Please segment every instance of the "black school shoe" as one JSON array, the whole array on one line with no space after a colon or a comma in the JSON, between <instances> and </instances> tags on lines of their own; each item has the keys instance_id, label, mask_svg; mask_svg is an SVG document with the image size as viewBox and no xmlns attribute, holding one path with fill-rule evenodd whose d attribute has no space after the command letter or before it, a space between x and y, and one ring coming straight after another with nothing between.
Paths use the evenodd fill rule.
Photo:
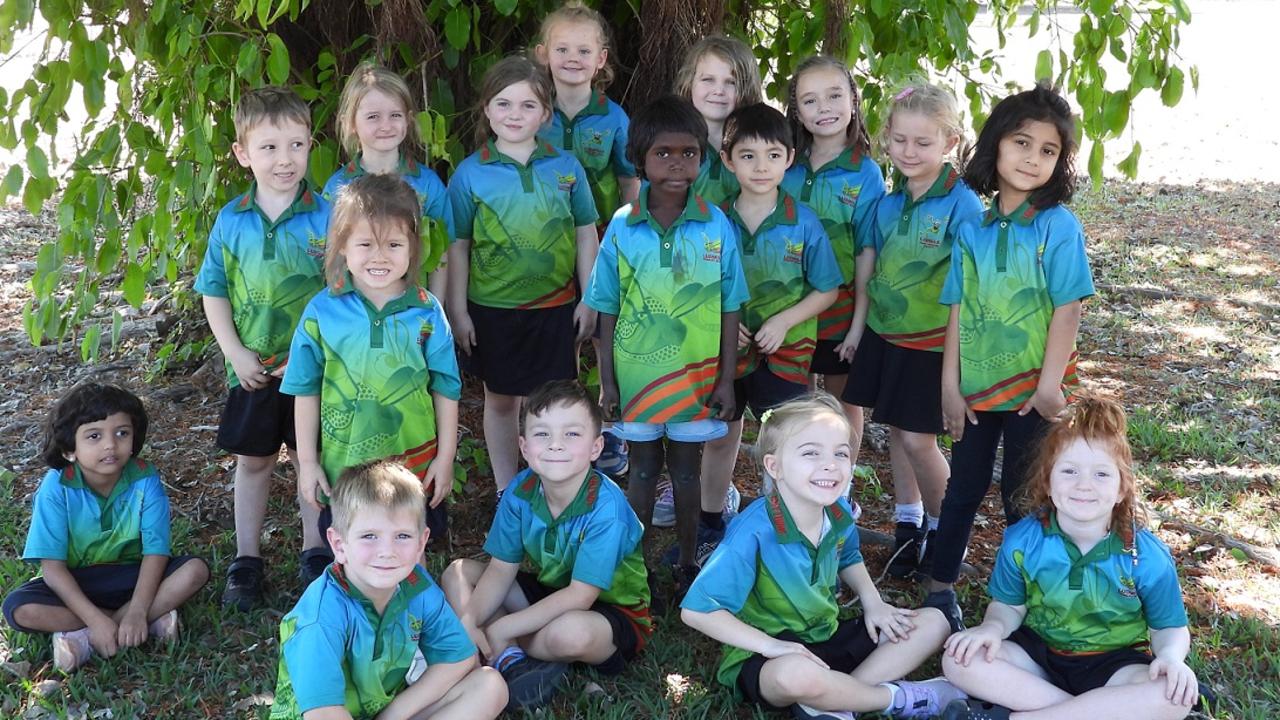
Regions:
<instances>
[{"instance_id":1,"label":"black school shoe","mask_svg":"<svg viewBox=\"0 0 1280 720\"><path fill-rule=\"evenodd\" d=\"M545 705L556 692L569 667L567 663L545 661L526 656L500 671L508 686L509 696L507 710L512 711L522 708L536 708Z\"/></svg>"},{"instance_id":2,"label":"black school shoe","mask_svg":"<svg viewBox=\"0 0 1280 720\"><path fill-rule=\"evenodd\" d=\"M923 543L926 535L927 521L923 518L918 525L910 522L898 521L895 526L895 541L893 553L886 572L891 576L898 579L905 579L914 574L919 566L920 555L923 548Z\"/></svg>"},{"instance_id":3,"label":"black school shoe","mask_svg":"<svg viewBox=\"0 0 1280 720\"><path fill-rule=\"evenodd\" d=\"M921 607L931 607L940 610L946 618L952 633L959 632L965 629L962 613L954 589L936 591L928 593L922 603Z\"/></svg>"},{"instance_id":4,"label":"black school shoe","mask_svg":"<svg viewBox=\"0 0 1280 720\"><path fill-rule=\"evenodd\" d=\"M239 556L232 562L227 571L227 582L221 601L224 609L234 609L244 612L248 612L261 602L263 593L264 573L264 564L262 558L251 556Z\"/></svg>"},{"instance_id":5,"label":"black school shoe","mask_svg":"<svg viewBox=\"0 0 1280 720\"><path fill-rule=\"evenodd\" d=\"M955 700L948 704L941 716L942 720L1009 720L1012 711L1002 706L971 698L967 700Z\"/></svg>"},{"instance_id":6,"label":"black school shoe","mask_svg":"<svg viewBox=\"0 0 1280 720\"><path fill-rule=\"evenodd\" d=\"M312 548L301 552L299 563L299 580L301 585L300 592L305 592L312 582L322 576L324 572L334 559L332 555L324 548Z\"/></svg>"}]
</instances>

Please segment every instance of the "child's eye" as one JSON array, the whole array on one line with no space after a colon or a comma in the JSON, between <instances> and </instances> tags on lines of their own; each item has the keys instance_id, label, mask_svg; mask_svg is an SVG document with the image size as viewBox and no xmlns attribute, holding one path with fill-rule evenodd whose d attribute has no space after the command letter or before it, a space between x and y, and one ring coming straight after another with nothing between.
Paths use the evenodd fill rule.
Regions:
<instances>
[{"instance_id":1,"label":"child's eye","mask_svg":"<svg viewBox=\"0 0 1280 720\"><path fill-rule=\"evenodd\" d=\"M1042 152L1047 156L1052 157L1057 156L1057 151L1052 148L1044 148Z\"/></svg>"},{"instance_id":2,"label":"child's eye","mask_svg":"<svg viewBox=\"0 0 1280 720\"><path fill-rule=\"evenodd\" d=\"M837 450L835 454L837 458L844 459L850 457L850 452L846 450Z\"/></svg>"},{"instance_id":3,"label":"child's eye","mask_svg":"<svg viewBox=\"0 0 1280 720\"><path fill-rule=\"evenodd\" d=\"M306 143L299 141L293 143L293 149L304 149L307 145Z\"/></svg>"},{"instance_id":4,"label":"child's eye","mask_svg":"<svg viewBox=\"0 0 1280 720\"><path fill-rule=\"evenodd\" d=\"M376 533L372 532L366 532L361 535L359 539L366 540L372 540L376 539Z\"/></svg>"},{"instance_id":5,"label":"child's eye","mask_svg":"<svg viewBox=\"0 0 1280 720\"><path fill-rule=\"evenodd\" d=\"M697 151L691 149L683 151L683 156L686 158L692 158L697 157Z\"/></svg>"},{"instance_id":6,"label":"child's eye","mask_svg":"<svg viewBox=\"0 0 1280 720\"><path fill-rule=\"evenodd\" d=\"M412 534L407 533L397 533L397 540L410 540L414 539Z\"/></svg>"},{"instance_id":7,"label":"child's eye","mask_svg":"<svg viewBox=\"0 0 1280 720\"><path fill-rule=\"evenodd\" d=\"M801 104L804 105L812 105L816 103L816 100L812 98L807 98L803 100L802 99Z\"/></svg>"},{"instance_id":8,"label":"child's eye","mask_svg":"<svg viewBox=\"0 0 1280 720\"><path fill-rule=\"evenodd\" d=\"M391 117L395 119L400 119L406 116L404 112L397 111L391 113Z\"/></svg>"},{"instance_id":9,"label":"child's eye","mask_svg":"<svg viewBox=\"0 0 1280 720\"><path fill-rule=\"evenodd\" d=\"M127 437L131 436L132 432L130 429L121 429L116 432L117 437Z\"/></svg>"},{"instance_id":10,"label":"child's eye","mask_svg":"<svg viewBox=\"0 0 1280 720\"><path fill-rule=\"evenodd\" d=\"M86 439L92 440L96 440L100 438L100 433L96 432L91 432L86 435Z\"/></svg>"}]
</instances>

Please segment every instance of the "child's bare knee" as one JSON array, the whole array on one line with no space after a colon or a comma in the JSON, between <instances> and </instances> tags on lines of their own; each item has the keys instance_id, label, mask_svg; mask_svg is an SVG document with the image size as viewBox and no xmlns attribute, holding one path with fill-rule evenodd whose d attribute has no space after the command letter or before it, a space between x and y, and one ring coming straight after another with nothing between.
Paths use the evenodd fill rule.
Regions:
<instances>
[{"instance_id":1,"label":"child's bare knee","mask_svg":"<svg viewBox=\"0 0 1280 720\"><path fill-rule=\"evenodd\" d=\"M465 588L469 589L474 588L483 570L483 565L476 561L468 558L461 558L451 562L440 575L441 585L447 591Z\"/></svg>"},{"instance_id":2,"label":"child's bare knee","mask_svg":"<svg viewBox=\"0 0 1280 720\"><path fill-rule=\"evenodd\" d=\"M585 656L587 652L592 646L595 639L585 626L579 623L561 621L553 623L545 628L545 640L547 649L558 658L580 658Z\"/></svg>"},{"instance_id":3,"label":"child's bare knee","mask_svg":"<svg viewBox=\"0 0 1280 720\"><path fill-rule=\"evenodd\" d=\"M472 670L468 676L475 685L475 692L467 695L477 698L477 703L482 703L484 708L476 708L491 717L496 716L504 709L508 701L508 691L506 682L498 671L491 667L481 666Z\"/></svg>"},{"instance_id":4,"label":"child's bare knee","mask_svg":"<svg viewBox=\"0 0 1280 720\"><path fill-rule=\"evenodd\" d=\"M762 680L768 677L775 693L782 697L770 700L780 699L789 702L796 702L821 694L825 688L825 675L817 664L800 655L792 654L775 658L767 662L761 673Z\"/></svg>"},{"instance_id":5,"label":"child's bare knee","mask_svg":"<svg viewBox=\"0 0 1280 720\"><path fill-rule=\"evenodd\" d=\"M40 626L46 614L48 606L32 603L27 603L16 607L12 612L13 617L16 623L26 628Z\"/></svg>"},{"instance_id":6,"label":"child's bare knee","mask_svg":"<svg viewBox=\"0 0 1280 720\"><path fill-rule=\"evenodd\" d=\"M257 456L237 455L237 466L239 471L251 474L258 474L267 473L273 471L277 460L277 456Z\"/></svg>"}]
</instances>

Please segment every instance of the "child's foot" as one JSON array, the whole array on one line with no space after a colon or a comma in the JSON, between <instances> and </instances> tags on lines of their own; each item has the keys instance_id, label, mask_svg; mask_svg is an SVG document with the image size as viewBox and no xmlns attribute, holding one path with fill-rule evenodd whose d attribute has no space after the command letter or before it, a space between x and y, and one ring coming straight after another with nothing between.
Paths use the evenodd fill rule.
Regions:
<instances>
[{"instance_id":1,"label":"child's foot","mask_svg":"<svg viewBox=\"0 0 1280 720\"><path fill-rule=\"evenodd\" d=\"M227 583L222 598L222 604L224 608L247 612L260 602L263 592L264 565L261 557L239 556L232 562L227 571Z\"/></svg>"},{"instance_id":2,"label":"child's foot","mask_svg":"<svg viewBox=\"0 0 1280 720\"><path fill-rule=\"evenodd\" d=\"M322 576L329 564L333 562L333 557L325 548L312 548L301 552L299 564L299 577L302 592L306 591L313 581Z\"/></svg>"},{"instance_id":3,"label":"child's foot","mask_svg":"<svg viewBox=\"0 0 1280 720\"><path fill-rule=\"evenodd\" d=\"M688 566L672 565L672 573L674 584L673 591L669 606L677 609L690 588L700 569L695 565Z\"/></svg>"},{"instance_id":4,"label":"child's foot","mask_svg":"<svg viewBox=\"0 0 1280 720\"><path fill-rule=\"evenodd\" d=\"M676 521L674 495L672 486L669 480L662 479L657 487L657 498L655 502L651 523L655 527L673 527Z\"/></svg>"},{"instance_id":5,"label":"child's foot","mask_svg":"<svg viewBox=\"0 0 1280 720\"><path fill-rule=\"evenodd\" d=\"M921 607L931 607L940 610L944 615L953 633L963 631L965 627L961 610L954 589L948 589L928 593L922 603Z\"/></svg>"},{"instance_id":6,"label":"child's foot","mask_svg":"<svg viewBox=\"0 0 1280 720\"><path fill-rule=\"evenodd\" d=\"M699 524L697 531L697 537L694 554L694 565L700 570L710 556L723 539L726 531L723 527L718 529L712 528Z\"/></svg>"},{"instance_id":7,"label":"child's foot","mask_svg":"<svg viewBox=\"0 0 1280 720\"><path fill-rule=\"evenodd\" d=\"M180 629L179 617L175 608L150 623L148 629L150 638L159 642L172 643L177 640Z\"/></svg>"},{"instance_id":8,"label":"child's foot","mask_svg":"<svg viewBox=\"0 0 1280 720\"><path fill-rule=\"evenodd\" d=\"M943 678L937 678L925 681L900 681L893 683L900 691L894 694L893 707L890 714L898 718L931 718L937 716L952 702L966 700L968 695Z\"/></svg>"},{"instance_id":9,"label":"child's foot","mask_svg":"<svg viewBox=\"0 0 1280 720\"><path fill-rule=\"evenodd\" d=\"M568 663L542 661L531 657L526 656L502 668L501 673L507 683L509 694L508 710L523 708L534 708L542 706L553 696L568 670Z\"/></svg>"},{"instance_id":10,"label":"child's foot","mask_svg":"<svg viewBox=\"0 0 1280 720\"><path fill-rule=\"evenodd\" d=\"M731 482L726 492L724 505L722 511L722 516L725 522L729 520L737 514L741 505L741 494L737 487Z\"/></svg>"},{"instance_id":11,"label":"child's foot","mask_svg":"<svg viewBox=\"0 0 1280 720\"><path fill-rule=\"evenodd\" d=\"M603 435L604 442L602 451L595 463L596 468L601 472L613 478L626 474L629 468L628 449L625 441L610 432L606 431Z\"/></svg>"},{"instance_id":12,"label":"child's foot","mask_svg":"<svg viewBox=\"0 0 1280 720\"><path fill-rule=\"evenodd\" d=\"M954 700L946 706L941 716L942 720L1009 720L1011 710L994 704L970 698L966 700Z\"/></svg>"},{"instance_id":13,"label":"child's foot","mask_svg":"<svg viewBox=\"0 0 1280 720\"><path fill-rule=\"evenodd\" d=\"M67 673L73 672L88 661L92 653L90 641L90 633L87 627L75 631L59 632L52 633L52 645L55 668Z\"/></svg>"},{"instance_id":14,"label":"child's foot","mask_svg":"<svg viewBox=\"0 0 1280 720\"><path fill-rule=\"evenodd\" d=\"M795 703L790 706L792 717L798 720L856 720L856 714L848 711L829 711L819 710L799 703Z\"/></svg>"},{"instance_id":15,"label":"child's foot","mask_svg":"<svg viewBox=\"0 0 1280 720\"><path fill-rule=\"evenodd\" d=\"M895 543L892 556L887 569L888 574L895 578L902 579L911 576L918 568L922 542L925 536L926 525L923 520L919 525L904 521L897 522L895 528Z\"/></svg>"}]
</instances>

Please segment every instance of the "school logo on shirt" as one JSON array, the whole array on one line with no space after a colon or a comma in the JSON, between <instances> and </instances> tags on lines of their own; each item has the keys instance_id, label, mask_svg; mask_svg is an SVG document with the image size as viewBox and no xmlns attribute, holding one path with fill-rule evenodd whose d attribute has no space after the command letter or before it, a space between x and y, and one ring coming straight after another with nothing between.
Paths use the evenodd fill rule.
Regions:
<instances>
[{"instance_id":1,"label":"school logo on shirt","mask_svg":"<svg viewBox=\"0 0 1280 720\"><path fill-rule=\"evenodd\" d=\"M424 624L422 619L409 614L409 625L411 632L410 640L415 644L419 641L423 624Z\"/></svg>"},{"instance_id":2,"label":"school logo on shirt","mask_svg":"<svg viewBox=\"0 0 1280 720\"><path fill-rule=\"evenodd\" d=\"M947 223L949 217L938 218L931 215L925 215L922 226L919 239L921 245L930 248L936 248L940 246L942 238L943 230Z\"/></svg>"},{"instance_id":3,"label":"school logo on shirt","mask_svg":"<svg viewBox=\"0 0 1280 720\"><path fill-rule=\"evenodd\" d=\"M798 264L802 263L802 259L804 247L803 241L792 242L790 239L784 238L783 240L785 248L784 258L783 259L785 263L791 263Z\"/></svg>"},{"instance_id":4,"label":"school logo on shirt","mask_svg":"<svg viewBox=\"0 0 1280 720\"><path fill-rule=\"evenodd\" d=\"M572 191L577 181L575 174L562 175L557 172L557 181L559 189L565 191Z\"/></svg>"},{"instance_id":5,"label":"school logo on shirt","mask_svg":"<svg viewBox=\"0 0 1280 720\"><path fill-rule=\"evenodd\" d=\"M1132 577L1122 575L1119 580L1120 588L1120 596L1127 598L1136 598L1137 596L1136 584Z\"/></svg>"},{"instance_id":6,"label":"school logo on shirt","mask_svg":"<svg viewBox=\"0 0 1280 720\"><path fill-rule=\"evenodd\" d=\"M310 256L322 259L325 255L325 247L326 241L324 236L316 236L308 232L307 239L307 246L306 253Z\"/></svg>"},{"instance_id":7,"label":"school logo on shirt","mask_svg":"<svg viewBox=\"0 0 1280 720\"><path fill-rule=\"evenodd\" d=\"M607 133L599 130L590 130L585 138L586 144L584 149L587 154L596 157L600 156L604 154L603 145L604 147L607 137Z\"/></svg>"},{"instance_id":8,"label":"school logo on shirt","mask_svg":"<svg viewBox=\"0 0 1280 720\"><path fill-rule=\"evenodd\" d=\"M1041 243L1037 246L1036 253L1036 257L1037 267L1042 270L1044 266L1044 256L1046 248L1046 243Z\"/></svg>"},{"instance_id":9,"label":"school logo on shirt","mask_svg":"<svg viewBox=\"0 0 1280 720\"><path fill-rule=\"evenodd\" d=\"M418 345L419 344L421 348L426 346L428 340L434 331L434 327L433 323L427 320L423 320L420 324Z\"/></svg>"},{"instance_id":10,"label":"school logo on shirt","mask_svg":"<svg viewBox=\"0 0 1280 720\"><path fill-rule=\"evenodd\" d=\"M842 189L838 197L840 202L850 207L855 207L857 203L860 194L861 186L850 186L846 183Z\"/></svg>"},{"instance_id":11,"label":"school logo on shirt","mask_svg":"<svg viewBox=\"0 0 1280 720\"><path fill-rule=\"evenodd\" d=\"M712 239L704 235L704 261L717 262L721 259L722 245L721 239Z\"/></svg>"}]
</instances>

